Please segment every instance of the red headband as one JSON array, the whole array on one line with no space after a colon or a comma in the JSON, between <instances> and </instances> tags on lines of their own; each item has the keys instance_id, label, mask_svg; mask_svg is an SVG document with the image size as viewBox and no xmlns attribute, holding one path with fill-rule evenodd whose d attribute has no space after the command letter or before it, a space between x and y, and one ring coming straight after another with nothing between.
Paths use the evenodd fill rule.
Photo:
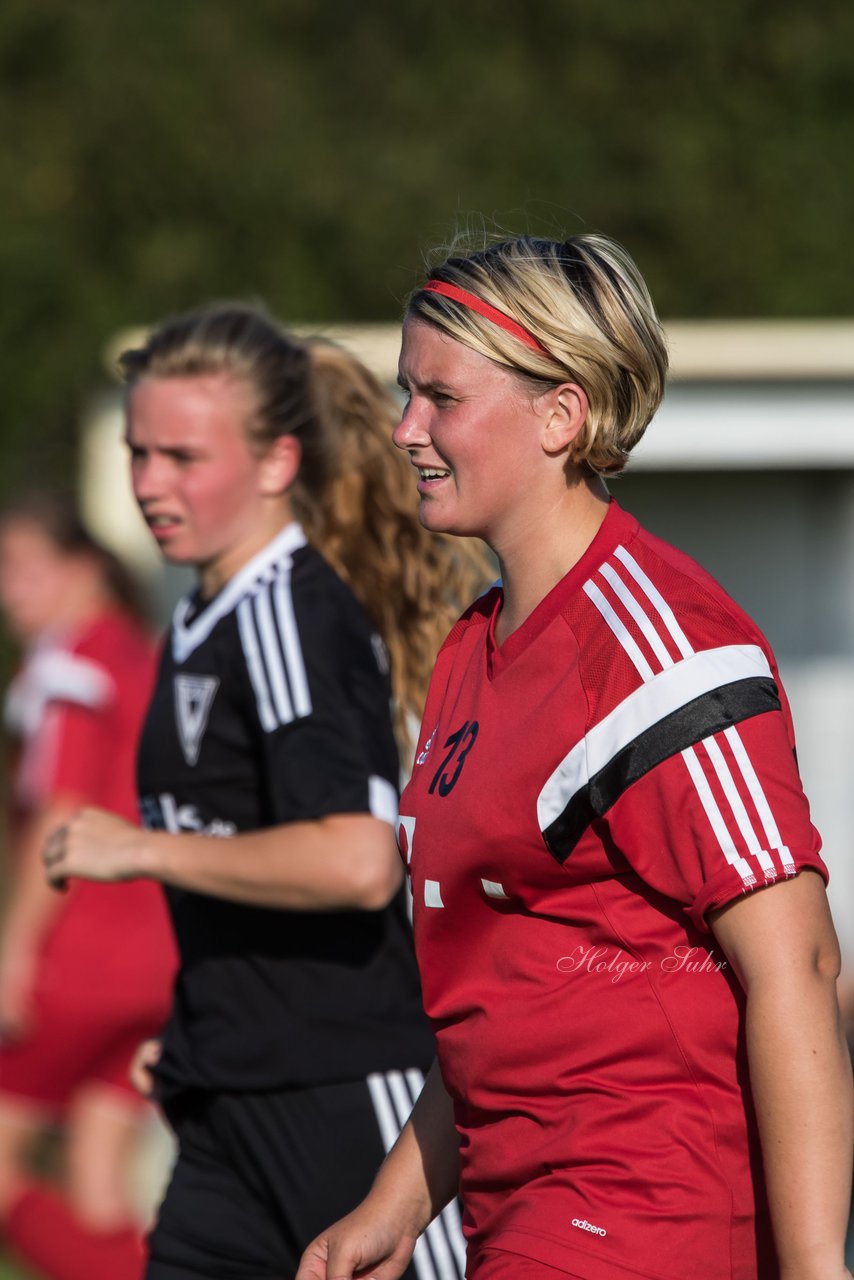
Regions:
<instances>
[{"instance_id":1,"label":"red headband","mask_svg":"<svg viewBox=\"0 0 854 1280\"><path fill-rule=\"evenodd\" d=\"M420 287L425 291L436 292L457 302L481 315L506 331L530 348L549 357L549 351L532 333L506 314L474 295L452 284L432 279Z\"/></svg>"}]
</instances>

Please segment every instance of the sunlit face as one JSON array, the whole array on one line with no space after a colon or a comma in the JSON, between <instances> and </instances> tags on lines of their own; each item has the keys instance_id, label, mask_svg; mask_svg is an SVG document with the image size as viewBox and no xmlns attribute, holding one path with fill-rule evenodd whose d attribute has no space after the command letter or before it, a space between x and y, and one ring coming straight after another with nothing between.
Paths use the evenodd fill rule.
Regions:
<instances>
[{"instance_id":1,"label":"sunlit face","mask_svg":"<svg viewBox=\"0 0 854 1280\"><path fill-rule=\"evenodd\" d=\"M429 530L479 536L499 550L504 537L526 523L526 509L539 503L544 458L539 436L540 415L518 376L427 323L411 317L405 321L398 379L409 396L402 420L392 436L395 444L408 452L419 473L420 519Z\"/></svg>"},{"instance_id":2,"label":"sunlit face","mask_svg":"<svg viewBox=\"0 0 854 1280\"><path fill-rule=\"evenodd\" d=\"M267 505L264 495L265 458L251 447L245 430L253 410L251 391L243 382L224 374L141 379L128 396L126 436L130 450L133 490L143 515L165 558L173 563L191 565L199 570L203 584L217 590L267 541Z\"/></svg>"},{"instance_id":3,"label":"sunlit face","mask_svg":"<svg viewBox=\"0 0 854 1280\"><path fill-rule=\"evenodd\" d=\"M60 550L33 520L12 518L0 528L0 605L10 631L21 641L30 641L56 624L60 610L65 600L70 558Z\"/></svg>"}]
</instances>

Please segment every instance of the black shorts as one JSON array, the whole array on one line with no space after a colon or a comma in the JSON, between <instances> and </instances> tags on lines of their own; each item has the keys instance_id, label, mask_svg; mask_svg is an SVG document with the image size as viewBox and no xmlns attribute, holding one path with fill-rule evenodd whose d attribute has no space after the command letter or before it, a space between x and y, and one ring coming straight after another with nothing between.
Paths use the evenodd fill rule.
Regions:
<instances>
[{"instance_id":1,"label":"black shorts","mask_svg":"<svg viewBox=\"0 0 854 1280\"><path fill-rule=\"evenodd\" d=\"M353 1209L367 1193L383 1158L406 1119L424 1079L416 1069L373 1074L368 1080L259 1094L185 1094L169 1103L166 1111L180 1142L178 1158L150 1242L149 1280L291 1280L305 1246L325 1228ZM457 1205L453 1202L422 1236L404 1280L461 1280L465 1271L465 1251Z\"/></svg>"}]
</instances>

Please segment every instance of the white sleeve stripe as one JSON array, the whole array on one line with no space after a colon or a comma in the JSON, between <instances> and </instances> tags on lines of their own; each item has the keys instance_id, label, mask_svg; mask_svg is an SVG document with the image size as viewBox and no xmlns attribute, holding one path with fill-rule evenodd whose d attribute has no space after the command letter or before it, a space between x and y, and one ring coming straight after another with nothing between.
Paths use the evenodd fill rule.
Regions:
<instances>
[{"instance_id":1,"label":"white sleeve stripe","mask_svg":"<svg viewBox=\"0 0 854 1280\"><path fill-rule=\"evenodd\" d=\"M545 830L564 810L573 796L610 762L624 747L667 716L715 689L741 680L770 677L770 669L763 651L758 646L746 645L703 650L679 662L638 687L619 703L574 746L549 777L538 798L537 811L541 830Z\"/></svg>"},{"instance_id":2,"label":"white sleeve stripe","mask_svg":"<svg viewBox=\"0 0 854 1280\"><path fill-rule=\"evenodd\" d=\"M388 780L376 775L371 775L368 780L369 798L369 809L372 816L388 823L393 827L397 826L398 812L398 797L396 789Z\"/></svg>"},{"instance_id":3,"label":"white sleeve stripe","mask_svg":"<svg viewBox=\"0 0 854 1280\"><path fill-rule=\"evenodd\" d=\"M265 586L255 595L254 604L256 621L276 713L280 724L290 723L295 718L293 708L287 686L283 658L279 648L274 620L269 586Z\"/></svg>"},{"instance_id":4,"label":"white sleeve stripe","mask_svg":"<svg viewBox=\"0 0 854 1280\"><path fill-rule=\"evenodd\" d=\"M728 829L697 757L694 747L681 752L707 817L721 849L728 863L734 867L747 887L755 885L756 879L746 860L739 855L729 833Z\"/></svg>"},{"instance_id":5,"label":"white sleeve stripe","mask_svg":"<svg viewBox=\"0 0 854 1280\"><path fill-rule=\"evenodd\" d=\"M724 731L755 805L764 829L769 848L779 851L784 868L789 874L793 874L795 869L789 848L783 844L779 830L768 801L743 742L735 726L731 726Z\"/></svg>"},{"instance_id":6,"label":"white sleeve stripe","mask_svg":"<svg viewBox=\"0 0 854 1280\"><path fill-rule=\"evenodd\" d=\"M702 744L708 754L749 853L757 859L766 878L774 878L776 874L772 861L757 837L743 801L739 793L730 769L719 744L713 736L703 740Z\"/></svg>"},{"instance_id":7,"label":"white sleeve stripe","mask_svg":"<svg viewBox=\"0 0 854 1280\"><path fill-rule=\"evenodd\" d=\"M45 702L54 700L76 703L85 707L96 708L107 704L115 695L115 681L107 670L97 662L76 654L54 651L34 659L30 668L36 673L41 695Z\"/></svg>"},{"instance_id":8,"label":"white sleeve stripe","mask_svg":"<svg viewBox=\"0 0 854 1280\"><path fill-rule=\"evenodd\" d=\"M624 546L618 546L613 553L624 565L656 609L684 659L691 656L694 651L678 622L671 608L646 574Z\"/></svg>"},{"instance_id":9,"label":"white sleeve stripe","mask_svg":"<svg viewBox=\"0 0 854 1280\"><path fill-rule=\"evenodd\" d=\"M237 619L241 642L250 677L255 693L261 725L266 732L271 732L276 728L278 722L271 702L257 638L251 605L248 599L244 599L237 607Z\"/></svg>"},{"instance_id":10,"label":"white sleeve stripe","mask_svg":"<svg viewBox=\"0 0 854 1280\"><path fill-rule=\"evenodd\" d=\"M297 716L308 716L312 710L312 704L308 682L294 609L290 581L290 569L283 567L277 576L273 589L275 606L295 709Z\"/></svg>"},{"instance_id":11,"label":"white sleeve stripe","mask_svg":"<svg viewBox=\"0 0 854 1280\"><path fill-rule=\"evenodd\" d=\"M653 670L636 643L598 586L589 580L582 587L628 655L642 679L646 682L653 678Z\"/></svg>"},{"instance_id":12,"label":"white sleeve stripe","mask_svg":"<svg viewBox=\"0 0 854 1280\"><path fill-rule=\"evenodd\" d=\"M674 661L650 619L640 604L632 594L627 585L611 565L606 563L602 565L600 571L624 606L638 625L662 667L667 668L674 665Z\"/></svg>"},{"instance_id":13,"label":"white sleeve stripe","mask_svg":"<svg viewBox=\"0 0 854 1280\"><path fill-rule=\"evenodd\" d=\"M658 684L663 674L697 656L669 605L626 547L618 546L613 553L629 573L655 610L681 653L682 663L674 663L651 619L612 565L604 563L599 571L638 626L662 667L662 672L654 674L635 641L604 595L590 579L583 588L629 656L644 682ZM758 862L767 879L777 876L774 864L758 835L736 786L730 767L714 737L704 740L704 745L748 851ZM755 884L755 876L748 863L739 853L700 764L694 747L681 752L698 795L723 852L747 885ZM765 794L735 726L724 731L762 823L769 848L779 852L785 871L791 873L795 870L790 851L784 846ZM568 756L546 785L538 803L538 813L551 802L549 811L574 783L585 785L579 774L580 758L572 770ZM753 650L761 655L765 670L754 674L772 676L766 660L756 646L732 646L732 649ZM588 763L588 777L597 771L593 763Z\"/></svg>"}]
</instances>

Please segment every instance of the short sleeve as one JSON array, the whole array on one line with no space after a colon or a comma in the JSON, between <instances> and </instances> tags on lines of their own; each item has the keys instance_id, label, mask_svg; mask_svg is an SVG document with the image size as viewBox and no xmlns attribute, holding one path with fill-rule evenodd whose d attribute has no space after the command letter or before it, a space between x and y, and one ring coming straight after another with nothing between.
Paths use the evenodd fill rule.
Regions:
<instances>
[{"instance_id":1,"label":"short sleeve","mask_svg":"<svg viewBox=\"0 0 854 1280\"><path fill-rule=\"evenodd\" d=\"M267 797L265 820L271 824L313 819L335 813L368 812L393 825L397 814L397 759L390 717L390 691L386 672L382 671L384 652L374 641L366 624L361 626L320 590L307 597L293 592L288 576L282 573L237 607L238 628L258 722L256 740Z\"/></svg>"},{"instance_id":2,"label":"short sleeve","mask_svg":"<svg viewBox=\"0 0 854 1280\"><path fill-rule=\"evenodd\" d=\"M708 929L706 914L744 894L813 867L827 878L798 772L791 715L770 648L758 628L701 568L674 550L644 534L616 551L585 583L572 622L579 646L579 678L587 709L584 732L547 781L538 800L539 826L553 855L563 864L588 831L603 842L610 862L616 869L627 864L645 884L683 907L699 929Z\"/></svg>"},{"instance_id":3,"label":"short sleeve","mask_svg":"<svg viewBox=\"0 0 854 1280\"><path fill-rule=\"evenodd\" d=\"M23 787L28 802L46 806L62 795L71 796L89 802L99 795L99 779L110 769L114 747L111 743L111 715L115 700L115 687L111 675L94 659L60 652L38 662L33 677L33 697L37 694L40 707L39 721L25 747L21 767Z\"/></svg>"},{"instance_id":4,"label":"short sleeve","mask_svg":"<svg viewBox=\"0 0 854 1280\"><path fill-rule=\"evenodd\" d=\"M707 929L706 914L743 894L811 868L828 877L819 853L820 839L811 822L783 712L771 711L740 721L672 753L627 788L603 816L611 842L642 879L653 888L683 904L697 927Z\"/></svg>"}]
</instances>

